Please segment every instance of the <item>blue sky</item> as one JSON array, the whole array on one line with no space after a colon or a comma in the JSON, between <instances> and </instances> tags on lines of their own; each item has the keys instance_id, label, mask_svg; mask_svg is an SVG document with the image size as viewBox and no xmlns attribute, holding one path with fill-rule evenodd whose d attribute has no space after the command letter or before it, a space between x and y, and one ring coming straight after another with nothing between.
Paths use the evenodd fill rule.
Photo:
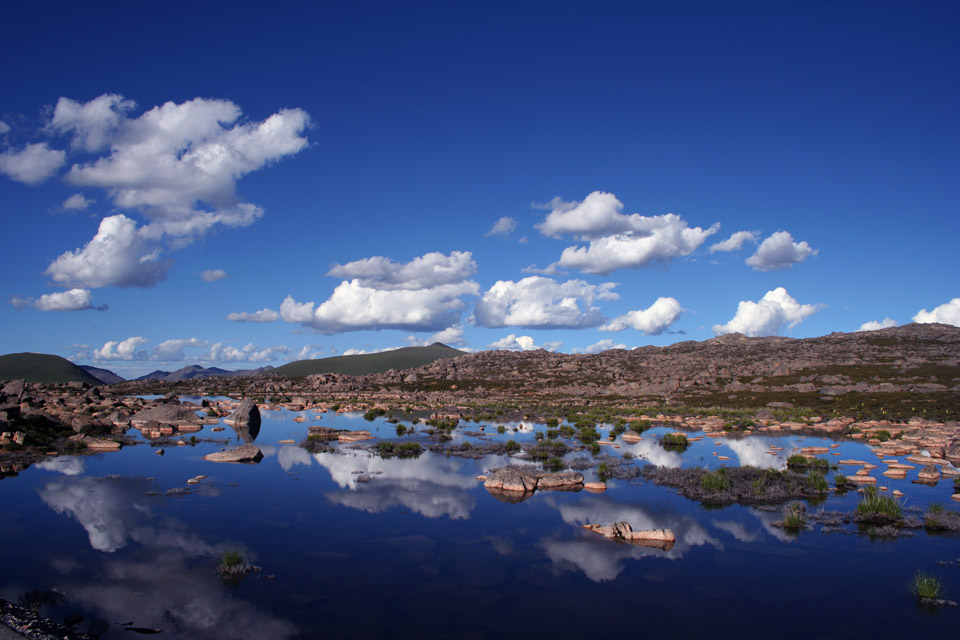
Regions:
<instances>
[{"instance_id":1,"label":"blue sky","mask_svg":"<svg viewBox=\"0 0 960 640\"><path fill-rule=\"evenodd\" d=\"M817 336L874 323L960 322L958 251L960 67L959 6L952 2L806 2L214 3L7 3L0 29L0 51L6 61L0 111L0 209L5 231L0 352L51 352L128 376L195 363L237 368L440 341L467 349L544 347L567 352L702 340L733 330L753 335Z\"/></svg>"}]
</instances>

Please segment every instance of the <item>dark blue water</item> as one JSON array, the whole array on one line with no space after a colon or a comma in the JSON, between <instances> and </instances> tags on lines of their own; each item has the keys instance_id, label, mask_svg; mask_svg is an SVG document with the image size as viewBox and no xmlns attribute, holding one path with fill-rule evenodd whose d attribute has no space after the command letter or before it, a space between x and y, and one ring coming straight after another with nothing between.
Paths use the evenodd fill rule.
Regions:
<instances>
[{"instance_id":1,"label":"dark blue water","mask_svg":"<svg viewBox=\"0 0 960 640\"><path fill-rule=\"evenodd\" d=\"M106 638L137 637L123 625L161 629L160 638L305 638L456 637L460 638L579 637L608 633L825 638L955 631L960 623L960 609L920 609L906 586L917 569L939 575L953 599L960 599L960 566L939 566L934 561L960 559L960 538L917 532L915 537L884 541L857 534L822 534L819 525L794 537L771 525L781 514L748 507L705 508L663 487L611 479L606 493L538 492L519 505L496 501L474 477L509 460L498 455L472 460L427 453L414 460L382 459L362 445L333 445L337 452L314 454L277 440L303 440L309 424L371 430L378 437L396 439L394 425L359 416L265 411L257 443L267 457L258 465L214 464L201 457L226 445L201 440L221 437L239 445L231 429L217 435L205 427L196 446L168 447L161 458L148 443L113 453L52 459L0 482L2 570L0 595L14 602L31 592L57 592L59 601L41 605L51 617L82 613L81 631L96 617L111 623ZM781 467L793 447L830 444L821 438L791 436L720 439L708 436L681 454L667 453L656 444L663 427L646 432L638 445L603 446L606 456L629 452L642 464L701 466L748 464ZM669 551L612 542L581 528L586 523L610 524L624 519L637 528L672 528L678 543ZM938 501L955 510L951 480L929 487L885 478L873 470L881 485L904 491L907 507ZM222 552L236 549L263 569L230 585L215 574ZM462 425L454 440L533 439L534 424L508 424L504 436L487 424L483 438L463 436L479 425ZM863 444L845 441L834 456L878 462ZM831 495L822 509L852 511L858 497ZM778 457L766 453L770 443L785 448ZM200 473L209 477L189 488L186 481ZM167 490L188 488L187 495L166 495ZM424 435L404 436L428 444Z\"/></svg>"}]
</instances>

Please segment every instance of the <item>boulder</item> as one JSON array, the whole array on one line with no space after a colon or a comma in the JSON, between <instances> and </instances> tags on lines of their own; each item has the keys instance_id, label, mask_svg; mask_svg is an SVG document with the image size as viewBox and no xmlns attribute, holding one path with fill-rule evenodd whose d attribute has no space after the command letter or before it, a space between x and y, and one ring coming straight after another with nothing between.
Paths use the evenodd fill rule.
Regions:
<instances>
[{"instance_id":1,"label":"boulder","mask_svg":"<svg viewBox=\"0 0 960 640\"><path fill-rule=\"evenodd\" d=\"M263 457L261 450L255 445L251 444L246 444L239 447L229 450L208 454L203 457L204 460L216 462L245 463L259 463Z\"/></svg>"},{"instance_id":2,"label":"boulder","mask_svg":"<svg viewBox=\"0 0 960 640\"><path fill-rule=\"evenodd\" d=\"M130 419L130 424L136 427L140 427L151 421L155 421L162 424L177 425L187 423L200 423L200 418L193 409L182 407L178 404L172 403L165 403L142 410Z\"/></svg>"},{"instance_id":3,"label":"boulder","mask_svg":"<svg viewBox=\"0 0 960 640\"><path fill-rule=\"evenodd\" d=\"M224 419L224 423L229 425L234 428L240 438L249 443L255 440L260 430L261 422L261 418L259 410L251 398L246 398L240 404L234 412L228 417Z\"/></svg>"},{"instance_id":4,"label":"boulder","mask_svg":"<svg viewBox=\"0 0 960 640\"><path fill-rule=\"evenodd\" d=\"M936 484L940 478L940 472L936 466L932 465L928 465L919 471L917 481L915 482L927 484Z\"/></svg>"}]
</instances>

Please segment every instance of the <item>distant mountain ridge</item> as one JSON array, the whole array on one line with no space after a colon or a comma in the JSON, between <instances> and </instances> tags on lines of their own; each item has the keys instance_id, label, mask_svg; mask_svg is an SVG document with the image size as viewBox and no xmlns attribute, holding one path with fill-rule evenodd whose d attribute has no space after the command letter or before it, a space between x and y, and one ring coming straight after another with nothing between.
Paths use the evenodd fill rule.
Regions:
<instances>
[{"instance_id":1,"label":"distant mountain ridge","mask_svg":"<svg viewBox=\"0 0 960 640\"><path fill-rule=\"evenodd\" d=\"M195 363L172 372L157 370L135 379L135 381L146 381L157 380L167 382L175 382L197 378L206 378L215 376L230 377L252 376L273 371L274 367L268 365L257 369L227 370L216 367L204 367Z\"/></svg>"},{"instance_id":2,"label":"distant mountain ridge","mask_svg":"<svg viewBox=\"0 0 960 640\"><path fill-rule=\"evenodd\" d=\"M294 361L275 369L271 372L290 378L298 378L321 373L337 373L349 375L362 375L385 372L392 369L397 370L411 369L430 364L438 360L453 358L465 355L467 353L437 342L425 347L406 347L377 353L327 357L319 359Z\"/></svg>"},{"instance_id":3,"label":"distant mountain ridge","mask_svg":"<svg viewBox=\"0 0 960 640\"><path fill-rule=\"evenodd\" d=\"M0 380L24 379L28 382L41 383L51 383L82 382L93 385L103 385L103 382L77 365L59 356L46 354L24 352L0 356Z\"/></svg>"},{"instance_id":4,"label":"distant mountain ridge","mask_svg":"<svg viewBox=\"0 0 960 640\"><path fill-rule=\"evenodd\" d=\"M114 372L109 370L88 365L79 365L79 367L105 384L109 385L127 381L127 380Z\"/></svg>"}]
</instances>

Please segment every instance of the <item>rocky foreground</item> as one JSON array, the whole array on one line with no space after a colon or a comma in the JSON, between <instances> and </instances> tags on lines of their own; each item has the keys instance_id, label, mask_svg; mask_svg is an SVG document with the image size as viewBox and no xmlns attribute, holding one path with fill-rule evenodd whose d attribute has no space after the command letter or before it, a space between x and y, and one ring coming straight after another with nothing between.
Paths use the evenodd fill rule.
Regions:
<instances>
[{"instance_id":1,"label":"rocky foreground","mask_svg":"<svg viewBox=\"0 0 960 640\"><path fill-rule=\"evenodd\" d=\"M276 409L367 412L375 416L390 413L421 417L441 426L462 420L566 422L582 427L602 422L642 428L652 422L719 435L795 431L829 434L867 440L879 457L920 456L914 464L960 463L960 327L915 324L891 329L800 340L729 335L705 341L583 355L538 352L484 352L438 361L416 369L358 376L325 373L292 380L268 374L250 377L207 378L169 382L147 381L95 387L84 383L28 384L18 380L0 383L0 471L7 473L49 455L114 449L136 442L127 435L129 428L137 428L147 440L184 444L207 424L214 425L243 406L241 413ZM254 424L249 417L229 422L243 441L251 442L259 428L259 413ZM233 396L237 401L191 405L176 400L181 394ZM148 393L168 394L153 401L133 396Z\"/></svg>"}]
</instances>

